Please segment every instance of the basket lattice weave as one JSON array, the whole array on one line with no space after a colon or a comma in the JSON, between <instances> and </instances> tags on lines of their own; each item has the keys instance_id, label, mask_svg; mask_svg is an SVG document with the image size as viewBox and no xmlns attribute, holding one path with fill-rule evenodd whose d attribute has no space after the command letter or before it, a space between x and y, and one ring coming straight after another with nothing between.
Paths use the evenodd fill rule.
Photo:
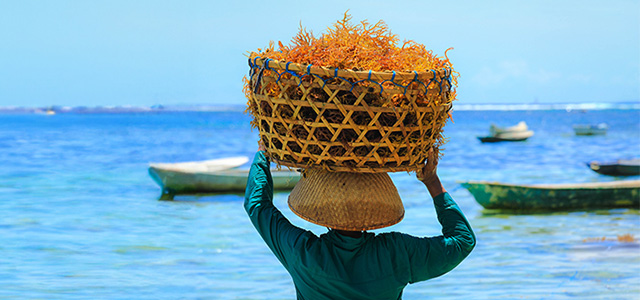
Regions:
<instances>
[{"instance_id":1,"label":"basket lattice weave","mask_svg":"<svg viewBox=\"0 0 640 300\"><path fill-rule=\"evenodd\" d=\"M251 89L247 108L254 117L252 124L258 128L261 142L265 146L267 155L277 163L294 168L322 168L329 171L373 173L382 172L413 171L421 167L431 146L440 146L443 142L442 130L448 118L448 112L451 107L451 72L445 69L422 72L378 72L335 69L278 61L252 56L249 60L250 70L247 88Z\"/></svg>"}]
</instances>

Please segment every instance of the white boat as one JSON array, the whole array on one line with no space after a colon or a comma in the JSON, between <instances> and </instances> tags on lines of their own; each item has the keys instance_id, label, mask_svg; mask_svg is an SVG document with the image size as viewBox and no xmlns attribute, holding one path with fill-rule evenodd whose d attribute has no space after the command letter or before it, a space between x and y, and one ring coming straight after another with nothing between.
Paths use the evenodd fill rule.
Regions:
<instances>
[{"instance_id":1,"label":"white boat","mask_svg":"<svg viewBox=\"0 0 640 300\"><path fill-rule=\"evenodd\" d=\"M573 128L576 135L586 136L591 135L605 135L608 129L608 128L607 124L603 123L599 123L601 124L593 125L574 125Z\"/></svg>"},{"instance_id":2,"label":"white boat","mask_svg":"<svg viewBox=\"0 0 640 300\"><path fill-rule=\"evenodd\" d=\"M161 172L164 171L176 172L193 173L212 172L234 168L238 167L248 162L249 158L245 156L241 156L237 157L233 157L218 159L199 161L194 161L174 163L151 163L148 168L156 170Z\"/></svg>"},{"instance_id":3,"label":"white boat","mask_svg":"<svg viewBox=\"0 0 640 300\"><path fill-rule=\"evenodd\" d=\"M167 200L172 199L174 195L183 194L231 193L242 193L245 191L249 170L237 168L249 160L245 157L243 158L233 158L195 162L175 163L150 164L149 173L152 178L162 188L162 194L161 199ZM274 190L289 190L293 188L300 178L299 172L286 169L279 170L271 170L274 188Z\"/></svg>"},{"instance_id":4,"label":"white boat","mask_svg":"<svg viewBox=\"0 0 640 300\"><path fill-rule=\"evenodd\" d=\"M534 135L534 132L528 129L527 125L523 120L517 124L513 126L504 128L499 127L494 124L490 124L490 136L478 137L481 142L490 142L513 141L523 141Z\"/></svg>"},{"instance_id":5,"label":"white boat","mask_svg":"<svg viewBox=\"0 0 640 300\"><path fill-rule=\"evenodd\" d=\"M517 124L513 126L504 128L498 126L494 124L490 124L490 134L493 136L509 133L520 132L528 131L528 127L526 123L527 122L522 121Z\"/></svg>"}]
</instances>

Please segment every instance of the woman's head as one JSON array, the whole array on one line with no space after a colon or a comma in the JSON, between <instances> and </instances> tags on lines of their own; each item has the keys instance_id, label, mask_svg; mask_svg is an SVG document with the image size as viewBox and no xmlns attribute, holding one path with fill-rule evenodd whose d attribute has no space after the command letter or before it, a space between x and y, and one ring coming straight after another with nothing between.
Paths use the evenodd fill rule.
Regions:
<instances>
[{"instance_id":1,"label":"woman's head","mask_svg":"<svg viewBox=\"0 0 640 300\"><path fill-rule=\"evenodd\" d=\"M401 221L404 216L404 208L402 202L395 186L387 173L360 173L330 172L318 169L307 169L304 175L289 195L288 203L291 210L300 217L315 224L343 231L361 231L377 229L393 225Z\"/></svg>"}]
</instances>

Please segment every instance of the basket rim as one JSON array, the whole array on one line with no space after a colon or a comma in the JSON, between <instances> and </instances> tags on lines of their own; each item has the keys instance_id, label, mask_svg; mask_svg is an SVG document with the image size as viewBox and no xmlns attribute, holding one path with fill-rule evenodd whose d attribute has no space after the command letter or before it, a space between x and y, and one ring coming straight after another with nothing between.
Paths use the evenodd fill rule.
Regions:
<instances>
[{"instance_id":1,"label":"basket rim","mask_svg":"<svg viewBox=\"0 0 640 300\"><path fill-rule=\"evenodd\" d=\"M415 71L411 72L397 71L373 71L369 70L363 71L357 71L350 69L331 68L322 66L317 66L310 64L304 64L261 57L253 51L249 57L249 67L255 66L268 69L275 69L298 72L302 72L313 75L333 77L362 78L367 78L372 79L373 76L377 79L396 81L394 80L431 80L435 77L442 78L450 76L453 70L445 68L435 69L424 71Z\"/></svg>"},{"instance_id":2,"label":"basket rim","mask_svg":"<svg viewBox=\"0 0 640 300\"><path fill-rule=\"evenodd\" d=\"M273 162L284 167L295 170L317 169L332 172L357 173L385 173L408 172L414 172L420 169L424 164L420 164L397 166L340 166L321 164L309 164L293 162L285 160L279 160L275 155L271 157Z\"/></svg>"},{"instance_id":3,"label":"basket rim","mask_svg":"<svg viewBox=\"0 0 640 300\"><path fill-rule=\"evenodd\" d=\"M377 111L389 113L396 113L401 114L404 110L409 111L432 112L437 112L452 109L454 103L439 103L435 108L431 106L420 106L405 108L398 106L368 106L348 104L339 104L316 101L300 100L276 98L271 96L255 94L254 97L258 100L276 104L289 105L296 105L306 107L318 107L318 105L325 109L338 110L346 110L367 112L367 108L373 108Z\"/></svg>"}]
</instances>

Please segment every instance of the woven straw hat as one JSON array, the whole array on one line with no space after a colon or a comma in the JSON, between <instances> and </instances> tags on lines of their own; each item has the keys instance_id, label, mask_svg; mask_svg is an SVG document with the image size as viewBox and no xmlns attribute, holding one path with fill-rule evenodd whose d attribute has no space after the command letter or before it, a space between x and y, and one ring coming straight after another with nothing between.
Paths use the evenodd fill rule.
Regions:
<instances>
[{"instance_id":1,"label":"woven straw hat","mask_svg":"<svg viewBox=\"0 0 640 300\"><path fill-rule=\"evenodd\" d=\"M401 221L404 216L404 208L402 202L395 186L387 173L364 173L330 172L319 169L310 168L305 171L305 175L300 180L289 195L288 204L291 210L301 218L319 225L335 229L353 231L371 230L393 225Z\"/></svg>"}]
</instances>

